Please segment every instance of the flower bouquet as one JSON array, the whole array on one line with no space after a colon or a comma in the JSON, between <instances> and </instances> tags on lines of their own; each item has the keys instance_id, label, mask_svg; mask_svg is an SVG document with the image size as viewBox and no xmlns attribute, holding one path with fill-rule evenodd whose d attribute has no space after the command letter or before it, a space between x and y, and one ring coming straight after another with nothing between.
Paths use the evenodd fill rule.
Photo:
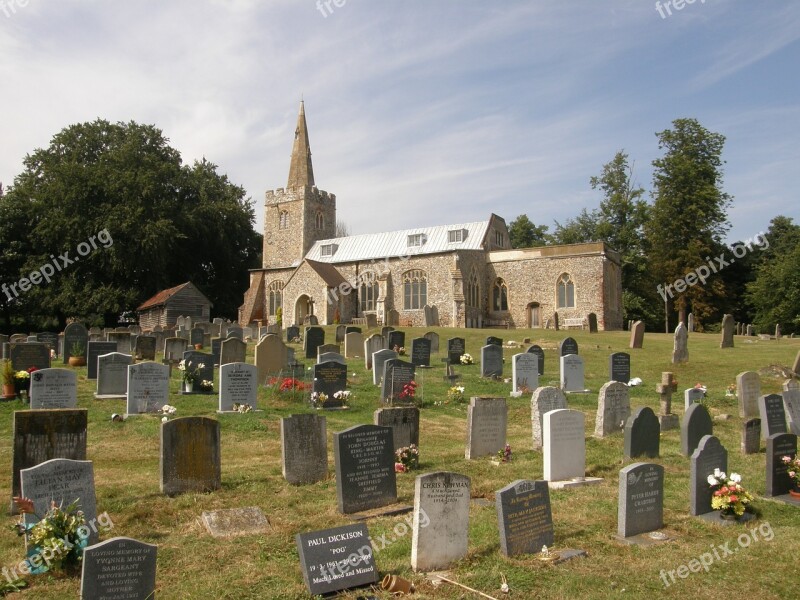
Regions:
<instances>
[{"instance_id":1,"label":"flower bouquet","mask_svg":"<svg viewBox=\"0 0 800 600\"><path fill-rule=\"evenodd\" d=\"M460 356L460 363L463 365L470 365L474 364L474 362L473 358L470 354L466 353Z\"/></svg>"},{"instance_id":2,"label":"flower bouquet","mask_svg":"<svg viewBox=\"0 0 800 600\"><path fill-rule=\"evenodd\" d=\"M311 404L314 408L321 409L328 400L328 395L323 392L312 392L310 399Z\"/></svg>"},{"instance_id":3,"label":"flower bouquet","mask_svg":"<svg viewBox=\"0 0 800 600\"><path fill-rule=\"evenodd\" d=\"M465 390L465 386L453 386L449 388L447 393L448 403L452 402L458 404L462 404L465 399L464 394Z\"/></svg>"},{"instance_id":4,"label":"flower bouquet","mask_svg":"<svg viewBox=\"0 0 800 600\"><path fill-rule=\"evenodd\" d=\"M342 407L346 407L351 397L351 391L341 390L333 394L334 399L340 401Z\"/></svg>"},{"instance_id":5,"label":"flower bouquet","mask_svg":"<svg viewBox=\"0 0 800 600\"><path fill-rule=\"evenodd\" d=\"M409 446L400 448L395 452L396 457L395 468L395 472L408 472L419 467L419 451L417 446L413 444Z\"/></svg>"},{"instance_id":6,"label":"flower bouquet","mask_svg":"<svg viewBox=\"0 0 800 600\"><path fill-rule=\"evenodd\" d=\"M782 461L787 471L789 477L792 481L794 485L794 489L790 491L790 495L796 498L800 498L800 456L796 455L794 457L788 456L783 456Z\"/></svg>"},{"instance_id":7,"label":"flower bouquet","mask_svg":"<svg viewBox=\"0 0 800 600\"><path fill-rule=\"evenodd\" d=\"M195 384L200 385L201 381L200 371L205 369L205 365L201 363L195 366L192 362L184 359L179 362L178 369L182 372L183 391L187 393L191 393Z\"/></svg>"},{"instance_id":8,"label":"flower bouquet","mask_svg":"<svg viewBox=\"0 0 800 600\"><path fill-rule=\"evenodd\" d=\"M753 499L752 495L745 490L741 483L741 476L735 472L728 475L719 469L715 469L713 474L708 477L707 481L713 490L711 503L712 509L718 510L723 518L735 519L744 515Z\"/></svg>"}]
</instances>

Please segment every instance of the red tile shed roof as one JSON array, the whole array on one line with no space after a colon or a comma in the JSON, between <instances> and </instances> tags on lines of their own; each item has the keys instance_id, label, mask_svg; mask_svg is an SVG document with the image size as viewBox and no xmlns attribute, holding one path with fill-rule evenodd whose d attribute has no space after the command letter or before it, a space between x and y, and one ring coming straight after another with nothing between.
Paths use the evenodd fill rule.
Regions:
<instances>
[{"instance_id":1,"label":"red tile shed roof","mask_svg":"<svg viewBox=\"0 0 800 600\"><path fill-rule=\"evenodd\" d=\"M141 311L165 304L168 299L181 290L190 284L190 281L159 292L139 306L136 310Z\"/></svg>"}]
</instances>

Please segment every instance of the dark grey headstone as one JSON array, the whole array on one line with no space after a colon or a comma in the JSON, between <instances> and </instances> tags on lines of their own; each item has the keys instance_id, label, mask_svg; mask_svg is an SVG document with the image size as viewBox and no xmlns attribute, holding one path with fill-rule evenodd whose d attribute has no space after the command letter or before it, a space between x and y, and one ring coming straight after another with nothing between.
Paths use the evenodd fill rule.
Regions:
<instances>
[{"instance_id":1,"label":"dark grey headstone","mask_svg":"<svg viewBox=\"0 0 800 600\"><path fill-rule=\"evenodd\" d=\"M286 342L288 343L300 337L300 331L299 327L295 326L291 326L286 329Z\"/></svg>"},{"instance_id":2,"label":"dark grey headstone","mask_svg":"<svg viewBox=\"0 0 800 600\"><path fill-rule=\"evenodd\" d=\"M136 338L135 355L138 360L149 360L154 361L156 357L157 339L155 336L147 336L141 335Z\"/></svg>"},{"instance_id":3,"label":"dark grey headstone","mask_svg":"<svg viewBox=\"0 0 800 600\"><path fill-rule=\"evenodd\" d=\"M160 456L161 492L169 496L187 492L206 492L219 489L221 484L220 426L219 421L206 417L182 417L161 423L161 452Z\"/></svg>"},{"instance_id":4,"label":"dark grey headstone","mask_svg":"<svg viewBox=\"0 0 800 600\"><path fill-rule=\"evenodd\" d=\"M381 330L381 334L387 342L388 345L388 337L390 332L395 330L395 328L390 326L383 326Z\"/></svg>"},{"instance_id":5,"label":"dark grey headstone","mask_svg":"<svg viewBox=\"0 0 800 600\"><path fill-rule=\"evenodd\" d=\"M314 371L313 391L318 392L325 393L328 398L322 407L326 408L342 406L342 402L334 397L334 393L346 390L347 384L347 366L336 361L327 361L322 363L314 365Z\"/></svg>"},{"instance_id":6,"label":"dark grey headstone","mask_svg":"<svg viewBox=\"0 0 800 600\"><path fill-rule=\"evenodd\" d=\"M97 360L99 356L116 352L117 350L117 345L115 342L99 341L88 341L87 358L87 379L92 380L97 379L98 368L98 364Z\"/></svg>"},{"instance_id":7,"label":"dark grey headstone","mask_svg":"<svg viewBox=\"0 0 800 600\"><path fill-rule=\"evenodd\" d=\"M539 376L545 375L544 374L545 356L542 348L538 345L535 344L530 346L527 350L528 353L534 353L538 358L538 366Z\"/></svg>"},{"instance_id":8,"label":"dark grey headstone","mask_svg":"<svg viewBox=\"0 0 800 600\"><path fill-rule=\"evenodd\" d=\"M230 326L227 330L226 335L226 339L234 338L243 341L244 337L244 333L242 328L237 326Z\"/></svg>"},{"instance_id":9,"label":"dark grey headstone","mask_svg":"<svg viewBox=\"0 0 800 600\"><path fill-rule=\"evenodd\" d=\"M789 476L785 465L781 459L785 456L794 457L797 453L797 436L790 433L781 433L768 436L766 446L766 481L765 496L772 497L784 495L794 488L793 481Z\"/></svg>"},{"instance_id":10,"label":"dark grey headstone","mask_svg":"<svg viewBox=\"0 0 800 600\"><path fill-rule=\"evenodd\" d=\"M660 449L660 423L652 409L648 407L639 407L628 419L625 426L624 455L626 459L632 459L642 456L650 458L658 458Z\"/></svg>"},{"instance_id":11,"label":"dark grey headstone","mask_svg":"<svg viewBox=\"0 0 800 600\"><path fill-rule=\"evenodd\" d=\"M416 366L409 362L397 358L385 360L383 368L383 377L381 391L383 401L388 403L397 404L413 404L415 399L404 394L404 388L409 384L415 380L416 370Z\"/></svg>"},{"instance_id":12,"label":"dark grey headstone","mask_svg":"<svg viewBox=\"0 0 800 600\"><path fill-rule=\"evenodd\" d=\"M219 359L219 364L222 365L239 362L246 362L246 356L247 344L243 341L233 338L227 338L221 343Z\"/></svg>"},{"instance_id":13,"label":"dark grey headstone","mask_svg":"<svg viewBox=\"0 0 800 600\"><path fill-rule=\"evenodd\" d=\"M431 340L424 338L416 338L412 340L411 353L411 362L417 366L430 366L431 348Z\"/></svg>"},{"instance_id":14,"label":"dark grey headstone","mask_svg":"<svg viewBox=\"0 0 800 600\"><path fill-rule=\"evenodd\" d=\"M58 334L53 332L41 332L36 334L36 341L42 343L46 345L57 354L59 353L59 343Z\"/></svg>"},{"instance_id":15,"label":"dark grey headstone","mask_svg":"<svg viewBox=\"0 0 800 600\"><path fill-rule=\"evenodd\" d=\"M762 426L762 438L766 440L770 435L787 433L786 415L783 400L783 396L779 394L762 395L759 399L759 410Z\"/></svg>"},{"instance_id":16,"label":"dark grey headstone","mask_svg":"<svg viewBox=\"0 0 800 600\"><path fill-rule=\"evenodd\" d=\"M609 379L612 381L616 381L627 384L631 380L630 365L630 354L623 352L618 352L610 354L609 358Z\"/></svg>"},{"instance_id":17,"label":"dark grey headstone","mask_svg":"<svg viewBox=\"0 0 800 600\"><path fill-rule=\"evenodd\" d=\"M392 407L379 409L374 412L374 424L380 426L392 428L393 440L393 447L395 451L401 448L412 445L419 446L419 432L420 410L415 407Z\"/></svg>"},{"instance_id":18,"label":"dark grey headstone","mask_svg":"<svg viewBox=\"0 0 800 600\"><path fill-rule=\"evenodd\" d=\"M598 333L598 324L597 315L594 313L589 313L587 319L588 321L589 333Z\"/></svg>"},{"instance_id":19,"label":"dark grey headstone","mask_svg":"<svg viewBox=\"0 0 800 600\"><path fill-rule=\"evenodd\" d=\"M503 350L501 346L490 344L481 348L481 377L501 377L503 373Z\"/></svg>"},{"instance_id":20,"label":"dark grey headstone","mask_svg":"<svg viewBox=\"0 0 800 600\"><path fill-rule=\"evenodd\" d=\"M186 350L183 355L183 359L186 365L191 364L191 368L198 368L198 373L200 380L214 381L214 355L194 350ZM203 368L199 368L199 364L204 366Z\"/></svg>"},{"instance_id":21,"label":"dark grey headstone","mask_svg":"<svg viewBox=\"0 0 800 600\"><path fill-rule=\"evenodd\" d=\"M577 341L571 337L567 337L559 343L559 356L565 356L570 354L579 355Z\"/></svg>"},{"instance_id":22,"label":"dark grey headstone","mask_svg":"<svg viewBox=\"0 0 800 600\"><path fill-rule=\"evenodd\" d=\"M21 494L19 473L23 469L33 467L46 461L57 458L64 458L74 460L86 460L87 425L88 409L53 409L45 411L32 410L14 411L12 472L12 497ZM12 515L16 512L12 501Z\"/></svg>"},{"instance_id":23,"label":"dark grey headstone","mask_svg":"<svg viewBox=\"0 0 800 600\"><path fill-rule=\"evenodd\" d=\"M366 524L360 523L331 529L297 534L295 539L298 550L303 578L311 595L315 597L334 592L378 583L379 577Z\"/></svg>"},{"instance_id":24,"label":"dark grey headstone","mask_svg":"<svg viewBox=\"0 0 800 600\"><path fill-rule=\"evenodd\" d=\"M485 341L486 346L487 345L494 345L502 347L503 343L503 339L493 336L488 336Z\"/></svg>"},{"instance_id":25,"label":"dark grey headstone","mask_svg":"<svg viewBox=\"0 0 800 600\"><path fill-rule=\"evenodd\" d=\"M547 481L517 480L496 492L495 497L501 552L507 556L538 553L544 545L552 548L554 541L554 531L548 485Z\"/></svg>"},{"instance_id":26,"label":"dark grey headstone","mask_svg":"<svg viewBox=\"0 0 800 600\"><path fill-rule=\"evenodd\" d=\"M460 364L460 357L466 352L465 339L463 338L457 337L448 339L447 345L448 347L448 356L450 364Z\"/></svg>"},{"instance_id":27,"label":"dark grey headstone","mask_svg":"<svg viewBox=\"0 0 800 600\"><path fill-rule=\"evenodd\" d=\"M80 323L72 323L67 325L64 331L64 340L63 363L66 364L69 362L69 358L73 355L73 348L76 344L82 353L85 358L89 336L88 331L84 325Z\"/></svg>"},{"instance_id":28,"label":"dark grey headstone","mask_svg":"<svg viewBox=\"0 0 800 600\"><path fill-rule=\"evenodd\" d=\"M713 474L716 468L727 473L728 465L727 451L715 436L705 436L700 442L690 459L690 513L693 517L711 512L712 489L708 482L708 476Z\"/></svg>"},{"instance_id":29,"label":"dark grey headstone","mask_svg":"<svg viewBox=\"0 0 800 600\"><path fill-rule=\"evenodd\" d=\"M757 454L760 452L761 432L761 419L754 418L748 420L742 424L742 428L741 449L743 454Z\"/></svg>"},{"instance_id":30,"label":"dark grey headstone","mask_svg":"<svg viewBox=\"0 0 800 600\"><path fill-rule=\"evenodd\" d=\"M289 484L310 484L326 479L328 474L327 440L326 433L326 417L314 414L297 414L281 419L282 474Z\"/></svg>"},{"instance_id":31,"label":"dark grey headstone","mask_svg":"<svg viewBox=\"0 0 800 600\"><path fill-rule=\"evenodd\" d=\"M345 336L349 333L362 333L362 328L358 326L346 326L345 331Z\"/></svg>"},{"instance_id":32,"label":"dark grey headstone","mask_svg":"<svg viewBox=\"0 0 800 600\"><path fill-rule=\"evenodd\" d=\"M333 434L334 451L338 508L341 513L348 514L389 505L397 501L396 477L394 468L395 458L393 447L393 436L391 428L372 425L358 425Z\"/></svg>"},{"instance_id":33,"label":"dark grey headstone","mask_svg":"<svg viewBox=\"0 0 800 600\"><path fill-rule=\"evenodd\" d=\"M342 324L336 326L335 331L335 339L336 343L344 343L344 338L346 334L346 326Z\"/></svg>"},{"instance_id":34,"label":"dark grey headstone","mask_svg":"<svg viewBox=\"0 0 800 600\"><path fill-rule=\"evenodd\" d=\"M663 508L664 468L660 465L649 463L634 463L620 470L619 477L618 524L618 535L624 538L658 530L663 527Z\"/></svg>"},{"instance_id":35,"label":"dark grey headstone","mask_svg":"<svg viewBox=\"0 0 800 600\"><path fill-rule=\"evenodd\" d=\"M14 371L27 370L32 367L39 369L51 368L50 352L49 348L44 343L12 343L8 343L8 349L7 358L11 360Z\"/></svg>"},{"instance_id":36,"label":"dark grey headstone","mask_svg":"<svg viewBox=\"0 0 800 600\"><path fill-rule=\"evenodd\" d=\"M690 406L686 412L681 423L681 442L682 454L687 457L691 456L702 438L707 435L713 435L713 424L712 419L708 411L704 405L696 403Z\"/></svg>"},{"instance_id":37,"label":"dark grey headstone","mask_svg":"<svg viewBox=\"0 0 800 600\"><path fill-rule=\"evenodd\" d=\"M124 537L117 537L86 548L83 553L80 598L84 600L155 600L155 595L157 546Z\"/></svg>"},{"instance_id":38,"label":"dark grey headstone","mask_svg":"<svg viewBox=\"0 0 800 600\"><path fill-rule=\"evenodd\" d=\"M304 345L305 349L305 357L308 358L316 359L317 355L317 347L325 343L325 333L323 328L316 326L305 327Z\"/></svg>"},{"instance_id":39,"label":"dark grey headstone","mask_svg":"<svg viewBox=\"0 0 800 600\"><path fill-rule=\"evenodd\" d=\"M400 348L405 346L405 332L398 330L393 330L389 333L388 342L388 348L394 350L395 347Z\"/></svg>"},{"instance_id":40,"label":"dark grey headstone","mask_svg":"<svg viewBox=\"0 0 800 600\"><path fill-rule=\"evenodd\" d=\"M216 337L211 339L211 354L213 358L213 365L220 365L221 353L221 347L224 339L220 337Z\"/></svg>"},{"instance_id":41,"label":"dark grey headstone","mask_svg":"<svg viewBox=\"0 0 800 600\"><path fill-rule=\"evenodd\" d=\"M202 345L204 343L205 329L198 327L196 327L192 329L191 328L190 333L189 342L193 347L198 344Z\"/></svg>"}]
</instances>

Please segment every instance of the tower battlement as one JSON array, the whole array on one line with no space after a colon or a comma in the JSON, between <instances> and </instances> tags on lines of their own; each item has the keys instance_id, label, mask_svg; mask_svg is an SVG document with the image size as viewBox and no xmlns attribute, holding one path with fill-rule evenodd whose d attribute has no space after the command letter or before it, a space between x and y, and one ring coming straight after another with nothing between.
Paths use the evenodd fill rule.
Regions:
<instances>
[{"instance_id":1,"label":"tower battlement","mask_svg":"<svg viewBox=\"0 0 800 600\"><path fill-rule=\"evenodd\" d=\"M319 189L315 186L302 186L291 188L280 188L266 191L265 196L265 205L275 205L296 200L309 199L313 199L321 202L328 201L335 202L336 198L335 194Z\"/></svg>"}]
</instances>

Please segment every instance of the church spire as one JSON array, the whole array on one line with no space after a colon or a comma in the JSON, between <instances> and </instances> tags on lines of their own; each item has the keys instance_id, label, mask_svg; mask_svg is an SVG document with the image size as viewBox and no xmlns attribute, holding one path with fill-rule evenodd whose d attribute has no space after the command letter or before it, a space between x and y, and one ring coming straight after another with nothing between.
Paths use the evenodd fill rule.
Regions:
<instances>
[{"instance_id":1,"label":"church spire","mask_svg":"<svg viewBox=\"0 0 800 600\"><path fill-rule=\"evenodd\" d=\"M292 152L288 181L287 187L290 188L315 185L307 127L304 109L304 102L301 100Z\"/></svg>"}]
</instances>

